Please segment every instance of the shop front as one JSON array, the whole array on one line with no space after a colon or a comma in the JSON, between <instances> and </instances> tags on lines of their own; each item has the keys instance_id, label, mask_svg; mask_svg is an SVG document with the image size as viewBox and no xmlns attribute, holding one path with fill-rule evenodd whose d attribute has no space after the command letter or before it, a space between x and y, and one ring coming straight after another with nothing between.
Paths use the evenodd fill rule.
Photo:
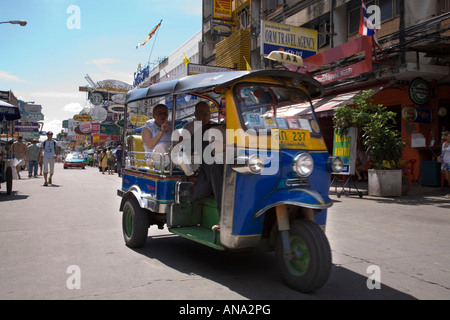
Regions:
<instances>
[{"instance_id":1,"label":"shop front","mask_svg":"<svg viewBox=\"0 0 450 320\"><path fill-rule=\"evenodd\" d=\"M326 86L326 93L324 97L313 102L328 146L333 146L334 128L333 118L336 108L342 105L353 105L352 99L364 90L372 90L373 104L381 104L397 114L395 128L401 132L405 147L402 161L409 166L409 171L414 174L414 180L423 185L434 186L440 186L440 166L436 161L441 151L442 137L443 132L450 129L450 89L449 66L426 65L418 60L414 63L408 63L404 65L397 65L389 59L383 61L378 59L374 52L381 50L371 37L361 37L337 47L318 54L304 60L305 66L304 72L308 72ZM346 64L345 61L353 61Z\"/></svg>"}]
</instances>

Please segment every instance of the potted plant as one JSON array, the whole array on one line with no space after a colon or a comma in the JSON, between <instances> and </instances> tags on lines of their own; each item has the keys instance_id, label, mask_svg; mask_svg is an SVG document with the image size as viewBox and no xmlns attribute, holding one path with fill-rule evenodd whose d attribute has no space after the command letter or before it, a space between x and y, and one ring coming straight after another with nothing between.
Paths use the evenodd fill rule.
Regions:
<instances>
[{"instance_id":1,"label":"potted plant","mask_svg":"<svg viewBox=\"0 0 450 320\"><path fill-rule=\"evenodd\" d=\"M396 113L389 111L382 105L374 105L372 98L373 90L363 91L363 92L352 99L353 105L343 105L338 107L334 116L335 130L336 134L344 136L350 127L356 127L361 134L361 140L359 144L364 146L369 157L373 165L373 169L369 169L369 187L368 194L375 196L402 196L402 171L398 166L402 156L404 145L402 141L400 132L394 129L395 119Z\"/></svg>"}]
</instances>

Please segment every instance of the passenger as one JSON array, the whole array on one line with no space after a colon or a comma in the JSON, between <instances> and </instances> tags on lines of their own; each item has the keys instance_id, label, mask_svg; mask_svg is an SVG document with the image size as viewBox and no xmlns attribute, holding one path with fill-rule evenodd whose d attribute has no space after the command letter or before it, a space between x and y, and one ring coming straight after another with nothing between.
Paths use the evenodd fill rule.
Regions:
<instances>
[{"instance_id":1,"label":"passenger","mask_svg":"<svg viewBox=\"0 0 450 320\"><path fill-rule=\"evenodd\" d=\"M169 130L171 126L168 120L168 107L162 104L159 104L153 108L153 120L148 120L145 125L142 131L142 139L144 143L145 152L152 152L158 144L163 144L169 147L171 143L171 133Z\"/></svg>"},{"instance_id":2,"label":"passenger","mask_svg":"<svg viewBox=\"0 0 450 320\"><path fill-rule=\"evenodd\" d=\"M182 127L190 133L191 137L194 133L194 122L196 121L200 121L202 125L211 124L215 123L211 121L211 117L210 108L209 106L206 102L202 101L196 104L195 109L194 115L195 117L195 121L194 121L189 122Z\"/></svg>"},{"instance_id":3,"label":"passenger","mask_svg":"<svg viewBox=\"0 0 450 320\"><path fill-rule=\"evenodd\" d=\"M146 153L152 152L159 153L163 154L168 153L171 143L171 131L169 130L171 126L170 122L168 122L168 108L163 104L159 104L154 107L153 112L153 119L147 121L142 131L142 140L144 144L144 148ZM152 160L159 161L161 158L155 156Z\"/></svg>"},{"instance_id":4,"label":"passenger","mask_svg":"<svg viewBox=\"0 0 450 320\"><path fill-rule=\"evenodd\" d=\"M219 217L221 216L222 192L223 186L224 162L222 157L216 157L216 154L206 155L204 152L206 147L211 141L206 141L202 146L202 165L194 187L194 199L201 199L209 196L213 194L216 201ZM210 149L214 152L218 151L223 154L225 143L225 127L210 120L211 118L209 105L205 102L199 102L196 106L194 115L197 121L201 121L202 123L201 129L202 141L205 133L210 129L215 129L219 130L222 137L223 144ZM194 121L186 124L183 128L187 130L191 133L191 137L198 133L194 131ZM220 222L211 228L215 231L220 229ZM215 159L212 163L206 158ZM192 150L194 150L193 142L192 145Z\"/></svg>"}]
</instances>

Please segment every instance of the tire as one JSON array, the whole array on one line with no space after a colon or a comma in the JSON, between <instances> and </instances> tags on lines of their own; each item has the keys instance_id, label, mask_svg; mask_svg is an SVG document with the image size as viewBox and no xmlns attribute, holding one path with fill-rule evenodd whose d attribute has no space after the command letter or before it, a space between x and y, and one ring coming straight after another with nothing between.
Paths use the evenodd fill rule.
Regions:
<instances>
[{"instance_id":1,"label":"tire","mask_svg":"<svg viewBox=\"0 0 450 320\"><path fill-rule=\"evenodd\" d=\"M292 251L300 253L302 250L302 255L292 260L288 260L283 253L283 248L280 233L278 236L276 248L276 259L282 277L285 283L292 288L303 293L308 293L316 291L325 285L331 273L332 265L331 250L325 234L321 228L314 222L307 220L296 220L292 223L289 237Z\"/></svg>"},{"instance_id":2,"label":"tire","mask_svg":"<svg viewBox=\"0 0 450 320\"><path fill-rule=\"evenodd\" d=\"M11 167L7 167L9 168L6 168L5 176L6 180L6 185L7 195L10 195L12 193L13 179L13 175Z\"/></svg>"},{"instance_id":3,"label":"tire","mask_svg":"<svg viewBox=\"0 0 450 320\"><path fill-rule=\"evenodd\" d=\"M144 246L146 242L148 233L149 223L149 219L148 214L145 209L142 209L134 198L129 198L126 202L123 208L122 225L122 229L125 242L126 245L131 248L139 248Z\"/></svg>"}]
</instances>

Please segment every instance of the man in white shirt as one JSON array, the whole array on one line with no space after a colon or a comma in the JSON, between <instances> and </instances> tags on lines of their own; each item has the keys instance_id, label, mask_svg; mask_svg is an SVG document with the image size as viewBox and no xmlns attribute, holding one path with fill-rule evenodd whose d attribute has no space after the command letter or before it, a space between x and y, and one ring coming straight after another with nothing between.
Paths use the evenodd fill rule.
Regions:
<instances>
[{"instance_id":1,"label":"man in white shirt","mask_svg":"<svg viewBox=\"0 0 450 320\"><path fill-rule=\"evenodd\" d=\"M53 135L52 131L47 131L47 140L42 142L40 148L39 157L38 161L39 163L42 156L43 160L44 171L43 169L44 177L44 186L48 186L48 184L52 184L52 178L54 173L54 169L55 161L59 153L59 148L56 141L52 139ZM48 181L47 180L48 174L50 171L50 175ZM43 149L43 154L42 152Z\"/></svg>"}]
</instances>

